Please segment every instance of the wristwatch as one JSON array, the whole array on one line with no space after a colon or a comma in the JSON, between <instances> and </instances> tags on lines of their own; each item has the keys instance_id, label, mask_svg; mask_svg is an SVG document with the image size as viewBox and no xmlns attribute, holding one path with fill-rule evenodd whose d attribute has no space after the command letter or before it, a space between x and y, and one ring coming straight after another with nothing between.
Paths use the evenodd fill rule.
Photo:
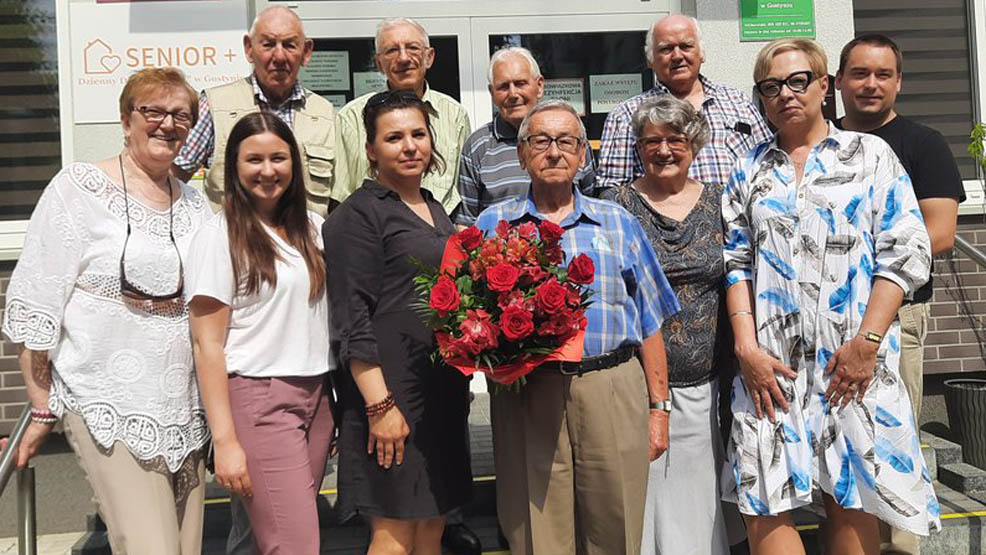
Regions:
<instances>
[{"instance_id":1,"label":"wristwatch","mask_svg":"<svg viewBox=\"0 0 986 555\"><path fill-rule=\"evenodd\" d=\"M883 335L872 331L861 331L857 334L862 337L866 340L878 344L882 343Z\"/></svg>"},{"instance_id":2,"label":"wristwatch","mask_svg":"<svg viewBox=\"0 0 986 555\"><path fill-rule=\"evenodd\" d=\"M670 398L664 400L655 402L649 402L649 410L661 410L670 413L672 409L672 403Z\"/></svg>"}]
</instances>

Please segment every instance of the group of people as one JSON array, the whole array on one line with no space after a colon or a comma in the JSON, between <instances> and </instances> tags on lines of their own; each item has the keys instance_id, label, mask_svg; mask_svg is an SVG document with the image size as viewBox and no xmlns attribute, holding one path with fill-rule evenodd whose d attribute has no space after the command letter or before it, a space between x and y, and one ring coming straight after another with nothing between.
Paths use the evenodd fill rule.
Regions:
<instances>
[{"instance_id":1,"label":"group of people","mask_svg":"<svg viewBox=\"0 0 986 555\"><path fill-rule=\"evenodd\" d=\"M228 552L317 553L320 541L316 500L328 457L338 451L338 508L343 517L362 515L372 527L369 553L441 553L444 528L456 526L462 550L478 552L479 544L460 520L471 491L468 378L434 360L434 337L413 308L416 260L437 266L449 236L469 225L491 234L498 224L549 221L562 226L566 261L584 253L596 267L582 362L545 363L530 374L524 387L491 395L498 519L513 554L724 553L747 537L753 553L804 553L790 511L813 503L824 506L826 545L834 553L918 552L917 537L940 527L938 506L916 434L932 255L951 249L963 186L942 135L895 113L903 65L898 46L882 35L858 36L841 51L837 76L847 116L830 123L821 114L828 82L826 53L811 39L779 39L762 48L752 70L759 107L745 95L700 74L705 53L697 21L681 14L660 18L647 32L645 56L656 77L655 87L622 103L608 115L596 164L579 113L565 101L543 100L545 82L533 53L518 46L496 51L489 62L489 88L496 110L492 122L472 132L464 107L426 84L434 53L424 27L409 18L386 20L377 29L374 60L389 89L357 98L339 110L297 81L314 48L293 11L279 5L260 12L243 44L254 71L247 79L196 93L174 68L141 69L130 77L119 99L124 149L107 161L69 163L46 188L31 219L20 259L7 288L2 332L16 345L33 413L17 459L26 465L59 419L95 494L114 553L200 553L206 460L212 458L217 482L234 494ZM205 195L184 182L205 165Z\"/></svg>"}]
</instances>

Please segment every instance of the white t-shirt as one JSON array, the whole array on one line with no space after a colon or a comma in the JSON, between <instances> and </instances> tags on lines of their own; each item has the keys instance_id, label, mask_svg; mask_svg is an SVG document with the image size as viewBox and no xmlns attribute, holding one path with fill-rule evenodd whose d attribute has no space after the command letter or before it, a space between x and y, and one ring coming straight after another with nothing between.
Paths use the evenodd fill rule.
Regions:
<instances>
[{"instance_id":1,"label":"white t-shirt","mask_svg":"<svg viewBox=\"0 0 986 555\"><path fill-rule=\"evenodd\" d=\"M325 293L316 303L309 302L310 284L308 269L300 253L268 229L282 257L275 262L277 284L274 289L264 282L258 294L247 296L238 293L234 283L225 216L220 212L203 226L194 237L186 265L186 297L189 301L198 296L212 297L231 307L230 321L224 348L228 373L249 377L315 376L329 371L334 365L329 356L328 302ZM320 229L324 218L309 211L313 236L322 248Z\"/></svg>"}]
</instances>

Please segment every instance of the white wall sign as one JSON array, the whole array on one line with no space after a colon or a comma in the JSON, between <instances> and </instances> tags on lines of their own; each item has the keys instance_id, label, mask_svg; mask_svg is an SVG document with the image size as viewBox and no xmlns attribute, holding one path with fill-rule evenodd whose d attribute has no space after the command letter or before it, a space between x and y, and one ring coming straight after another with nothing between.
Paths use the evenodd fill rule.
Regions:
<instances>
[{"instance_id":1,"label":"white wall sign","mask_svg":"<svg viewBox=\"0 0 986 555\"><path fill-rule=\"evenodd\" d=\"M626 74L590 75L591 112L596 113L608 113L623 101L642 92L642 77L639 73Z\"/></svg>"},{"instance_id":2,"label":"white wall sign","mask_svg":"<svg viewBox=\"0 0 986 555\"><path fill-rule=\"evenodd\" d=\"M245 0L200 0L191 1L102 4L70 3L70 38L73 110L75 123L106 123L119 121L118 97L129 75L143 68L172 66L182 70L192 87L198 90L230 82L248 75L251 68L243 53L242 38L247 27Z\"/></svg>"},{"instance_id":3,"label":"white wall sign","mask_svg":"<svg viewBox=\"0 0 986 555\"><path fill-rule=\"evenodd\" d=\"M336 111L344 107L347 102L345 94L322 94L322 96L332 104Z\"/></svg>"},{"instance_id":4,"label":"white wall sign","mask_svg":"<svg viewBox=\"0 0 986 555\"><path fill-rule=\"evenodd\" d=\"M585 116L584 83L584 78L567 78L563 79L545 79L544 86L544 99L553 99L566 101L574 107L580 116Z\"/></svg>"},{"instance_id":5,"label":"white wall sign","mask_svg":"<svg viewBox=\"0 0 986 555\"><path fill-rule=\"evenodd\" d=\"M319 91L345 91L350 90L349 51L317 51L312 53L311 59L307 65L302 67L299 75L299 79L303 86L309 89Z\"/></svg>"},{"instance_id":6,"label":"white wall sign","mask_svg":"<svg viewBox=\"0 0 986 555\"><path fill-rule=\"evenodd\" d=\"M353 92L354 98L358 98L367 93L375 92L379 92L387 90L387 78L382 75L379 71L355 71L353 74Z\"/></svg>"}]
</instances>

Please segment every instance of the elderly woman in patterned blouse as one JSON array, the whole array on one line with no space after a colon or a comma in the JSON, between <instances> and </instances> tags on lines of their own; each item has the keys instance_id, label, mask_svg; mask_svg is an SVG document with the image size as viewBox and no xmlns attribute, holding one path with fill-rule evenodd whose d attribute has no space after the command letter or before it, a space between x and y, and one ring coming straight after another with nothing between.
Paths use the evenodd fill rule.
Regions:
<instances>
[{"instance_id":1,"label":"elderly woman in patterned blouse","mask_svg":"<svg viewBox=\"0 0 986 555\"><path fill-rule=\"evenodd\" d=\"M900 324L894 319L902 299L928 279L931 261L929 240L908 177L890 147L877 137L839 130L824 120L821 109L827 86L827 59L817 42L804 39L780 39L765 46L756 60L754 78L768 117L779 131L775 139L759 146L739 160L722 198L726 230L727 308L734 333L741 374L734 382L732 407L734 418L724 473L724 497L738 504L747 521L751 550L758 553L804 553L790 511L822 498L826 516L826 545L831 553L879 553L878 520L923 536L940 527L938 505L922 455L908 397L898 373Z\"/></svg>"},{"instance_id":2,"label":"elderly woman in patterned blouse","mask_svg":"<svg viewBox=\"0 0 986 555\"><path fill-rule=\"evenodd\" d=\"M667 353L672 406L669 422L669 446L667 452L650 464L641 554L670 553L700 553L721 554L729 552L725 516L719 498L718 478L724 456L718 420L718 375L732 360L725 336L723 237L721 209L722 184L699 182L687 176L694 157L710 139L710 129L705 117L685 101L666 95L646 100L635 112L631 123L646 174L628 186L605 191L602 197L617 202L639 219L683 308L662 327ZM736 529L743 530L734 506L727 505Z\"/></svg>"},{"instance_id":3,"label":"elderly woman in patterned blouse","mask_svg":"<svg viewBox=\"0 0 986 555\"><path fill-rule=\"evenodd\" d=\"M97 508L107 525L113 553L168 554L197 554L201 552L204 469L201 453L209 435L195 380L183 290L182 261L192 235L212 213L201 194L169 175L171 166L197 116L197 95L176 68L156 68L139 71L129 78L119 100L125 147L119 155L97 163L73 162L61 170L45 189L30 220L24 246L6 292L3 333L20 347L19 361L32 407L31 421L18 451L18 465L26 465L59 419L94 491Z\"/></svg>"}]
</instances>

